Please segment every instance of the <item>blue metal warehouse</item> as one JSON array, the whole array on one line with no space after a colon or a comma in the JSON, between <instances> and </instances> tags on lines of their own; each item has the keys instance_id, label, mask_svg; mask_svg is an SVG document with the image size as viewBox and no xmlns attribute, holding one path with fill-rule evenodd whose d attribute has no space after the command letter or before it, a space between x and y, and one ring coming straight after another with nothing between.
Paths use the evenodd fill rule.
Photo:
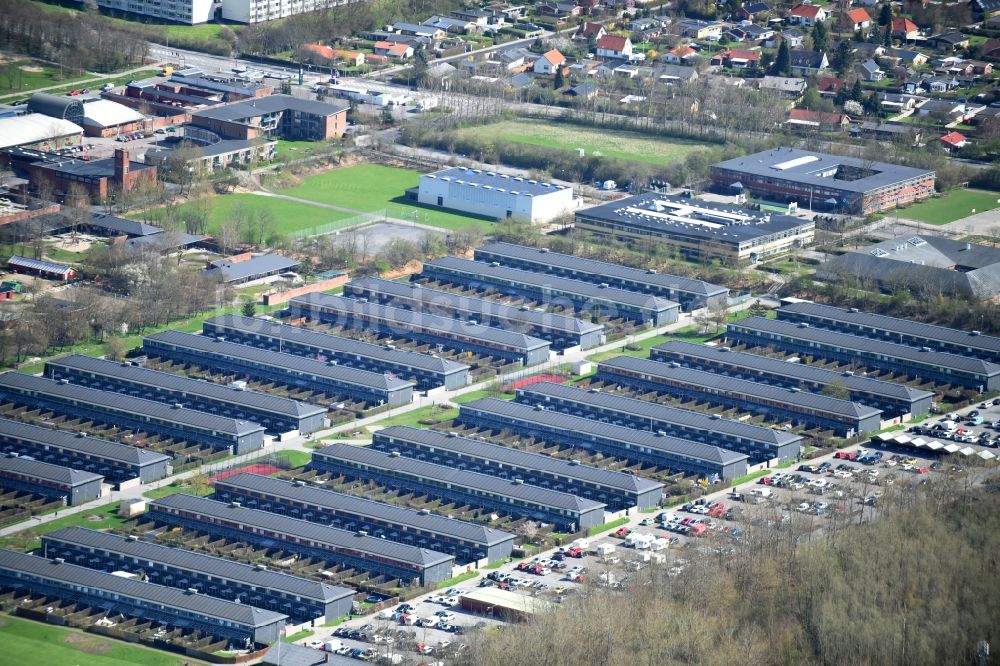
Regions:
<instances>
[{"instance_id":1,"label":"blue metal warehouse","mask_svg":"<svg viewBox=\"0 0 1000 666\"><path fill-rule=\"evenodd\" d=\"M377 576L382 575L408 583L415 581L420 585L432 585L451 578L455 560L453 556L423 548L396 543L366 535L362 532L352 532L265 511L246 508L236 503L226 503L186 494L175 494L149 503L147 517L158 522L187 528L233 540L318 558Z\"/></svg>"},{"instance_id":2,"label":"blue metal warehouse","mask_svg":"<svg viewBox=\"0 0 1000 666\"><path fill-rule=\"evenodd\" d=\"M277 642L283 631L288 616L268 610L101 572L62 561L0 549L0 587L34 595L42 595L70 603L76 603L96 609L184 629L198 630L231 641L235 647L243 647L246 640L259 646Z\"/></svg>"},{"instance_id":3,"label":"blue metal warehouse","mask_svg":"<svg viewBox=\"0 0 1000 666\"><path fill-rule=\"evenodd\" d=\"M727 307L729 291L726 287L691 278L635 268L551 251L547 248L539 248L500 242L496 242L477 249L474 253L475 261L496 262L504 266L595 283L605 283L615 288L658 296L680 303L685 312L704 307Z\"/></svg>"},{"instance_id":4,"label":"blue metal warehouse","mask_svg":"<svg viewBox=\"0 0 1000 666\"><path fill-rule=\"evenodd\" d=\"M450 467L499 477L506 480L517 478L529 484L576 495L607 504L609 511L616 512L634 508L649 509L659 505L664 484L630 474L580 464L575 461L563 460L436 431L402 426L391 426L374 433L372 448L386 452L396 451L408 457Z\"/></svg>"},{"instance_id":5,"label":"blue metal warehouse","mask_svg":"<svg viewBox=\"0 0 1000 666\"><path fill-rule=\"evenodd\" d=\"M211 318L203 323L203 334L254 347L312 358L323 361L332 360L343 366L380 373L391 373L403 379L413 381L419 389L426 390L443 386L451 391L469 383L469 366L427 354L401 350L319 332L302 327L285 325L258 319L230 315Z\"/></svg>"},{"instance_id":6,"label":"blue metal warehouse","mask_svg":"<svg viewBox=\"0 0 1000 666\"><path fill-rule=\"evenodd\" d=\"M142 575L147 582L186 590L195 589L199 593L289 615L294 624L313 623L323 624L350 614L354 590L294 576L258 565L245 564L204 554L76 526L72 526L42 535L42 554L50 559L61 558L70 563L110 573L120 571Z\"/></svg>"},{"instance_id":7,"label":"blue metal warehouse","mask_svg":"<svg viewBox=\"0 0 1000 666\"><path fill-rule=\"evenodd\" d=\"M413 384L387 375L339 366L331 362L324 363L295 355L263 350L245 345L228 342L209 337L173 331L168 331L144 337L142 350L150 356L191 364L217 372L230 373L236 378L277 382L290 387L317 391L340 398L394 406L410 403L412 399Z\"/></svg>"},{"instance_id":8,"label":"blue metal warehouse","mask_svg":"<svg viewBox=\"0 0 1000 666\"><path fill-rule=\"evenodd\" d=\"M660 326L676 322L680 308L677 302L660 297L615 288L606 283L597 284L501 266L497 262L485 263L450 256L424 263L421 277L471 288L496 290L503 294L531 299L551 306L561 306L590 315L596 314Z\"/></svg>"},{"instance_id":9,"label":"blue metal warehouse","mask_svg":"<svg viewBox=\"0 0 1000 666\"><path fill-rule=\"evenodd\" d=\"M433 464L402 456L344 444L336 444L314 451L310 467L318 472L328 472L348 478L374 481L390 488L422 493L447 500L552 524L562 531L574 532L603 524L606 505L570 494L529 485L517 480L507 481L495 477Z\"/></svg>"},{"instance_id":10,"label":"blue metal warehouse","mask_svg":"<svg viewBox=\"0 0 1000 666\"><path fill-rule=\"evenodd\" d=\"M458 420L466 425L498 431L510 431L526 437L536 437L546 441L602 454L633 463L650 464L676 471L729 480L744 475L747 468L747 455L719 447L656 433L612 425L598 421L547 410L529 405L491 398L485 398L461 405Z\"/></svg>"},{"instance_id":11,"label":"blue metal warehouse","mask_svg":"<svg viewBox=\"0 0 1000 666\"><path fill-rule=\"evenodd\" d=\"M514 535L500 530L423 511L418 511L328 490L307 484L252 474L240 474L215 482L215 498L221 501L237 501L244 505L353 531L363 530L372 536L454 555L458 564L497 562L506 559L512 552Z\"/></svg>"},{"instance_id":12,"label":"blue metal warehouse","mask_svg":"<svg viewBox=\"0 0 1000 666\"><path fill-rule=\"evenodd\" d=\"M320 293L313 293L291 299L290 311L293 318L304 317L314 321L346 327L374 331L460 351L499 357L509 361L519 361L526 365L533 365L549 360L549 342L519 333L465 322L455 319L384 306L360 300Z\"/></svg>"},{"instance_id":13,"label":"blue metal warehouse","mask_svg":"<svg viewBox=\"0 0 1000 666\"><path fill-rule=\"evenodd\" d=\"M800 388L805 391L820 392L826 387L841 386L848 391L850 400L874 407L894 416L926 414L930 411L934 397L933 392L846 372L841 372L744 352L735 352L724 346L711 346L680 341L672 341L652 347L650 359L662 362L676 362L682 366L788 388Z\"/></svg>"},{"instance_id":14,"label":"blue metal warehouse","mask_svg":"<svg viewBox=\"0 0 1000 666\"><path fill-rule=\"evenodd\" d=\"M417 283L404 283L367 276L344 285L344 295L359 299L364 299L384 305L455 318L522 333L548 341L553 349L561 351L574 346L584 350L600 345L606 336L604 325L561 314L508 305L495 301L425 287Z\"/></svg>"},{"instance_id":15,"label":"blue metal warehouse","mask_svg":"<svg viewBox=\"0 0 1000 666\"><path fill-rule=\"evenodd\" d=\"M861 311L856 308L847 309L810 302L799 302L782 306L776 312L778 320L807 323L819 328L916 347L928 347L935 351L976 358L1000 364L1000 337L982 335L979 331L966 331Z\"/></svg>"},{"instance_id":16,"label":"blue metal warehouse","mask_svg":"<svg viewBox=\"0 0 1000 666\"><path fill-rule=\"evenodd\" d=\"M796 389L786 389L665 363L625 356L620 356L599 363L595 380L627 386L644 391L655 391L689 399L694 399L760 414L775 421L790 421L794 424L833 430L840 436L852 436L880 429L882 410L856 403Z\"/></svg>"},{"instance_id":17,"label":"blue metal warehouse","mask_svg":"<svg viewBox=\"0 0 1000 666\"><path fill-rule=\"evenodd\" d=\"M141 483L148 483L167 476L170 470L171 456L140 448L60 430L22 423L18 421L0 418L0 452L29 456L41 461L100 474L109 482L118 484L136 479Z\"/></svg>"},{"instance_id":18,"label":"blue metal warehouse","mask_svg":"<svg viewBox=\"0 0 1000 666\"><path fill-rule=\"evenodd\" d=\"M739 421L605 392L594 389L589 390L550 382L539 382L517 389L516 402L531 405L538 405L550 410L621 426L654 432L661 431L670 436L703 443L747 454L754 464L774 459L787 460L799 456L802 437L793 433L749 424Z\"/></svg>"},{"instance_id":19,"label":"blue metal warehouse","mask_svg":"<svg viewBox=\"0 0 1000 666\"><path fill-rule=\"evenodd\" d=\"M214 415L190 409L166 405L156 402L19 373L10 372L0 374L0 400L39 409L45 409L70 418L82 418L128 430L134 430L185 441L222 450L227 449L238 455L263 447L264 427L251 422Z\"/></svg>"},{"instance_id":20,"label":"blue metal warehouse","mask_svg":"<svg viewBox=\"0 0 1000 666\"><path fill-rule=\"evenodd\" d=\"M120 363L79 355L74 355L46 363L44 375L53 380L65 379L71 383L159 402L182 405L208 413L256 422L271 432L282 433L296 430L304 434L323 428L326 408L259 392L233 388L210 382L144 368L128 363Z\"/></svg>"},{"instance_id":21,"label":"blue metal warehouse","mask_svg":"<svg viewBox=\"0 0 1000 666\"><path fill-rule=\"evenodd\" d=\"M761 317L748 317L736 323L727 324L725 339L750 345L759 345L843 363L857 363L866 367L907 375L923 381L931 381L941 384L951 384L986 392L1000 389L1000 365L975 358L934 351L927 347L918 348L812 327L808 324L773 320Z\"/></svg>"},{"instance_id":22,"label":"blue metal warehouse","mask_svg":"<svg viewBox=\"0 0 1000 666\"><path fill-rule=\"evenodd\" d=\"M82 504L100 498L103 479L102 475L56 465L8 454L0 457L0 488L28 492L45 497L62 501L68 505Z\"/></svg>"}]
</instances>

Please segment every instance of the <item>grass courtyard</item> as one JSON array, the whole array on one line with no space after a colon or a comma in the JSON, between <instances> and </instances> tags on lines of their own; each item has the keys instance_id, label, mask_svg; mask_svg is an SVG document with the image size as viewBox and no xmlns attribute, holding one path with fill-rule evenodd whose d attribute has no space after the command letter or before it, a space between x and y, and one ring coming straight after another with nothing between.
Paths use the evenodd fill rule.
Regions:
<instances>
[{"instance_id":1,"label":"grass courtyard","mask_svg":"<svg viewBox=\"0 0 1000 666\"><path fill-rule=\"evenodd\" d=\"M957 189L949 192L944 196L929 199L904 209L898 210L896 214L900 217L935 225L942 225L950 223L976 213L980 213L1000 207L1000 193L970 189Z\"/></svg>"},{"instance_id":2,"label":"grass courtyard","mask_svg":"<svg viewBox=\"0 0 1000 666\"><path fill-rule=\"evenodd\" d=\"M589 128L570 124L520 120L516 121L505 121L481 126L465 128L458 131L458 136L469 136L482 139L519 143L569 151L584 150L587 157L597 155L660 166L665 166L684 159L690 154L708 149L710 145L702 142L671 138L658 138L635 132Z\"/></svg>"},{"instance_id":3,"label":"grass courtyard","mask_svg":"<svg viewBox=\"0 0 1000 666\"><path fill-rule=\"evenodd\" d=\"M80 631L7 616L0 616L0 640L4 653L3 664L44 664L78 666L180 666L184 664L203 664L190 658L172 654L86 633Z\"/></svg>"},{"instance_id":4,"label":"grass courtyard","mask_svg":"<svg viewBox=\"0 0 1000 666\"><path fill-rule=\"evenodd\" d=\"M266 211L270 215L275 230L284 234L288 234L347 220L353 216L348 213L311 206L307 204L270 197L246 193L237 193L217 196L210 199L210 211L207 230L211 233L230 220L241 206L257 212ZM159 212L155 210L150 217L154 218L154 224ZM177 208L182 212L189 204L183 204Z\"/></svg>"},{"instance_id":5,"label":"grass courtyard","mask_svg":"<svg viewBox=\"0 0 1000 666\"><path fill-rule=\"evenodd\" d=\"M353 166L331 170L306 177L301 185L280 191L280 194L368 213L385 210L386 215L452 231L462 230L474 225L484 226L493 221L487 218L450 212L414 204L404 200L404 191L418 184L420 173L414 170L371 164L360 164Z\"/></svg>"}]
</instances>

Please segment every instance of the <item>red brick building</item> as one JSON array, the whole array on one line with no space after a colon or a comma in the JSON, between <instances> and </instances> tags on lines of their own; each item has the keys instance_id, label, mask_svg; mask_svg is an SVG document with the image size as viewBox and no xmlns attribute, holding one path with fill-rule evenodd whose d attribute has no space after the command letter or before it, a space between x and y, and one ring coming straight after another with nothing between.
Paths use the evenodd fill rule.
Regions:
<instances>
[{"instance_id":1,"label":"red brick building","mask_svg":"<svg viewBox=\"0 0 1000 666\"><path fill-rule=\"evenodd\" d=\"M307 100L285 95L274 95L268 97L225 105L192 113L191 121L193 125L210 130L225 138L249 140L261 137L283 138L293 140L328 140L341 137L346 132L348 104L338 102L330 103Z\"/></svg>"},{"instance_id":2,"label":"red brick building","mask_svg":"<svg viewBox=\"0 0 1000 666\"><path fill-rule=\"evenodd\" d=\"M113 157L88 161L51 154L15 149L5 152L15 171L27 177L36 191L45 183L55 194L66 194L75 185L84 187L95 201L106 198L114 191L130 192L144 182L157 183L157 167L130 160L129 151L117 148Z\"/></svg>"}]
</instances>

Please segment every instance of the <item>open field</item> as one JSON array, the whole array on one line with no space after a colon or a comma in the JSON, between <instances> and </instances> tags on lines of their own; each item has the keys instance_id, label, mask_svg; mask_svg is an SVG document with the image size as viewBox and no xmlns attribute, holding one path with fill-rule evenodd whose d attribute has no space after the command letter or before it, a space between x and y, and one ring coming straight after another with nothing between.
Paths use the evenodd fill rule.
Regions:
<instances>
[{"instance_id":1,"label":"open field","mask_svg":"<svg viewBox=\"0 0 1000 666\"><path fill-rule=\"evenodd\" d=\"M692 153L707 149L708 144L683 139L657 138L634 132L589 128L566 124L537 121L505 121L498 123L460 129L457 134L477 138L511 142L569 151L584 150L587 156L600 155L625 160L663 166L682 160Z\"/></svg>"},{"instance_id":2,"label":"open field","mask_svg":"<svg viewBox=\"0 0 1000 666\"><path fill-rule=\"evenodd\" d=\"M104 530L122 525L127 520L117 514L121 502L116 502L106 506L73 514L44 523L32 529L27 529L9 536L0 538L0 548L6 548L23 551L30 551L40 546L40 535L70 526L82 526L97 530Z\"/></svg>"},{"instance_id":3,"label":"open field","mask_svg":"<svg viewBox=\"0 0 1000 666\"><path fill-rule=\"evenodd\" d=\"M0 642L3 646L4 654L3 662L10 664L43 664L81 666L180 666L184 664L202 664L189 658L143 647L74 630L7 616L0 616Z\"/></svg>"},{"instance_id":4,"label":"open field","mask_svg":"<svg viewBox=\"0 0 1000 666\"><path fill-rule=\"evenodd\" d=\"M896 214L900 217L936 225L943 225L973 214L982 212L996 208L1000 205L1000 194L981 190L967 189L957 189L951 191L942 197L932 198L898 211Z\"/></svg>"},{"instance_id":5,"label":"open field","mask_svg":"<svg viewBox=\"0 0 1000 666\"><path fill-rule=\"evenodd\" d=\"M371 212L385 210L387 215L449 230L460 230L476 224L484 226L493 220L465 215L413 204L403 200L405 190L418 185L419 171L371 164L361 164L355 166L336 169L306 177L301 185L280 191L281 194L364 212Z\"/></svg>"},{"instance_id":6,"label":"open field","mask_svg":"<svg viewBox=\"0 0 1000 666\"><path fill-rule=\"evenodd\" d=\"M0 76L0 99L7 100L16 100L25 98L32 90L54 86L59 86L45 91L50 94L63 94L78 88L89 88L93 91L106 83L118 86L133 80L148 78L159 74L159 70L150 69L137 71L131 74L123 75L110 75L97 78L88 75L76 76L62 80L50 80L38 79L29 86L25 82L24 87L18 88L16 83L14 89L4 87L10 82L6 76ZM33 76L38 76L42 74L34 72Z\"/></svg>"},{"instance_id":7,"label":"open field","mask_svg":"<svg viewBox=\"0 0 1000 666\"><path fill-rule=\"evenodd\" d=\"M213 232L233 217L234 213L241 205L256 212L265 211L271 216L274 230L286 234L331 224L352 217L349 213L316 207L292 201L245 193L219 195L210 199L211 209L208 224L209 233ZM151 215L154 225L158 211L153 211ZM177 208L182 212L187 204L183 204Z\"/></svg>"},{"instance_id":8,"label":"open field","mask_svg":"<svg viewBox=\"0 0 1000 666\"><path fill-rule=\"evenodd\" d=\"M10 62L0 65L0 94L15 93L64 83L68 85L74 82L88 77L83 74L77 74L67 71L61 72L59 67L25 59Z\"/></svg>"}]
</instances>

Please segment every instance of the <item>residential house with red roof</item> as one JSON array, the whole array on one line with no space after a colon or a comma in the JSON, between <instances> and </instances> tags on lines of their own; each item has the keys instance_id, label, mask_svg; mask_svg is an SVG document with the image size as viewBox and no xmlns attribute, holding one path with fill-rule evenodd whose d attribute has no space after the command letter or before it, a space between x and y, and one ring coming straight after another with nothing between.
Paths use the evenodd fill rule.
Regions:
<instances>
[{"instance_id":1,"label":"residential house with red roof","mask_svg":"<svg viewBox=\"0 0 1000 666\"><path fill-rule=\"evenodd\" d=\"M828 16L824 8L817 5L811 5L801 4L792 8L789 15L789 23L795 25L812 26L820 22L824 22Z\"/></svg>"},{"instance_id":2,"label":"residential house with red roof","mask_svg":"<svg viewBox=\"0 0 1000 666\"><path fill-rule=\"evenodd\" d=\"M919 28L913 21L908 18L902 17L897 17L892 20L891 25L891 33L892 37L904 40L912 40L919 36Z\"/></svg>"},{"instance_id":3,"label":"residential house with red roof","mask_svg":"<svg viewBox=\"0 0 1000 666\"><path fill-rule=\"evenodd\" d=\"M633 52L633 46L629 38L615 35L605 35L597 41L596 55L600 57L612 58L629 59Z\"/></svg>"},{"instance_id":4,"label":"residential house with red roof","mask_svg":"<svg viewBox=\"0 0 1000 666\"><path fill-rule=\"evenodd\" d=\"M607 34L605 27L601 23L585 22L579 26L574 36L576 38L588 40L590 39L599 40Z\"/></svg>"},{"instance_id":5,"label":"residential house with red roof","mask_svg":"<svg viewBox=\"0 0 1000 666\"><path fill-rule=\"evenodd\" d=\"M938 139L947 146L950 153L958 150L965 146L968 142L968 139L960 133L956 131L952 131Z\"/></svg>"},{"instance_id":6,"label":"residential house with red roof","mask_svg":"<svg viewBox=\"0 0 1000 666\"><path fill-rule=\"evenodd\" d=\"M711 61L711 65L721 65L729 68L742 69L755 69L759 66L761 59L761 51L741 49L730 49L713 57Z\"/></svg>"},{"instance_id":7,"label":"residential house with red roof","mask_svg":"<svg viewBox=\"0 0 1000 666\"><path fill-rule=\"evenodd\" d=\"M862 8L859 8L848 11L846 14L845 24L851 27L854 32L858 31L867 32L870 28L872 24L872 19L866 10Z\"/></svg>"},{"instance_id":8,"label":"residential house with red roof","mask_svg":"<svg viewBox=\"0 0 1000 666\"><path fill-rule=\"evenodd\" d=\"M662 57L663 61L670 64L686 64L690 62L697 56L698 52L687 44L682 44L666 51Z\"/></svg>"},{"instance_id":9,"label":"residential house with red roof","mask_svg":"<svg viewBox=\"0 0 1000 666\"><path fill-rule=\"evenodd\" d=\"M823 112L795 108L790 111L786 124L801 127L819 129L834 129L842 131L849 127L850 123L850 118L846 114Z\"/></svg>"},{"instance_id":10,"label":"residential house with red roof","mask_svg":"<svg viewBox=\"0 0 1000 666\"><path fill-rule=\"evenodd\" d=\"M558 70L566 64L566 57L561 52L556 49L552 49L544 54L533 63L533 71L537 74L549 76L555 75Z\"/></svg>"},{"instance_id":11,"label":"residential house with red roof","mask_svg":"<svg viewBox=\"0 0 1000 666\"><path fill-rule=\"evenodd\" d=\"M413 56L414 50L412 46L402 43L393 43L385 41L379 41L374 44L374 54L381 55L391 59L400 60L406 60Z\"/></svg>"}]
</instances>

